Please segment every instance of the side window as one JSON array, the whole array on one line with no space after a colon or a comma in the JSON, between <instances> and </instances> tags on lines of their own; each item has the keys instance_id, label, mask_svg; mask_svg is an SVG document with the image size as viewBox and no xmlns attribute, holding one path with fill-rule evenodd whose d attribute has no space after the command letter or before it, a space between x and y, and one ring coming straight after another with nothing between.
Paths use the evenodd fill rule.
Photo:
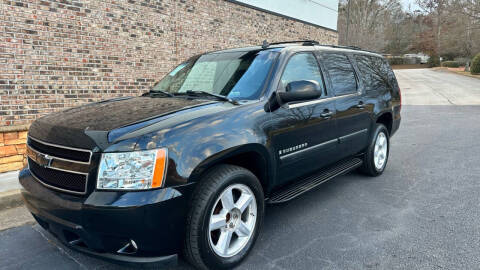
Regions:
<instances>
[{"instance_id":1,"label":"side window","mask_svg":"<svg viewBox=\"0 0 480 270\"><path fill-rule=\"evenodd\" d=\"M329 74L332 81L333 88L335 91L336 96L354 93L357 91L357 83L355 74L354 69L346 55L335 53L327 53L322 55L322 59Z\"/></svg>"},{"instance_id":2,"label":"side window","mask_svg":"<svg viewBox=\"0 0 480 270\"><path fill-rule=\"evenodd\" d=\"M285 68L281 78L281 87L284 88L289 83L294 81L307 80L313 80L317 81L320 85L322 89L322 93L324 93L324 86L323 79L316 57L311 53L299 53L292 56L289 60Z\"/></svg>"},{"instance_id":3,"label":"side window","mask_svg":"<svg viewBox=\"0 0 480 270\"><path fill-rule=\"evenodd\" d=\"M367 92L376 91L383 91L390 88L393 86L388 64L382 59L378 57L363 55L355 55L355 59L362 74L362 78Z\"/></svg>"},{"instance_id":4,"label":"side window","mask_svg":"<svg viewBox=\"0 0 480 270\"><path fill-rule=\"evenodd\" d=\"M382 61L384 64L386 71L388 75L388 86L392 89L396 89L398 88L398 84L394 73L390 65L387 60L383 58Z\"/></svg>"}]
</instances>

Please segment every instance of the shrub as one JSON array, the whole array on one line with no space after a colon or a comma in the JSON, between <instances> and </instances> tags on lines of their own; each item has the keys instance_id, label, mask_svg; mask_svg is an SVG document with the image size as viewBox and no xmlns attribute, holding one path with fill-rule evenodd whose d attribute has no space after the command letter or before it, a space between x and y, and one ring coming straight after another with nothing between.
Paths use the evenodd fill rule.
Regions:
<instances>
[{"instance_id":1,"label":"shrub","mask_svg":"<svg viewBox=\"0 0 480 270\"><path fill-rule=\"evenodd\" d=\"M390 65L401 65L405 64L405 62L403 58L399 57L392 57L394 58L389 58L388 60Z\"/></svg>"},{"instance_id":2,"label":"shrub","mask_svg":"<svg viewBox=\"0 0 480 270\"><path fill-rule=\"evenodd\" d=\"M437 55L431 55L427 63L429 67L436 67L440 66L440 57Z\"/></svg>"},{"instance_id":3,"label":"shrub","mask_svg":"<svg viewBox=\"0 0 480 270\"><path fill-rule=\"evenodd\" d=\"M468 63L472 61L471 60L470 58L458 57L453 60L461 65L459 66L464 66Z\"/></svg>"},{"instance_id":4,"label":"shrub","mask_svg":"<svg viewBox=\"0 0 480 270\"><path fill-rule=\"evenodd\" d=\"M455 53L443 53L442 55L442 59L445 61L455 61Z\"/></svg>"},{"instance_id":5,"label":"shrub","mask_svg":"<svg viewBox=\"0 0 480 270\"><path fill-rule=\"evenodd\" d=\"M473 74L480 74L480 53L473 58L470 69L472 75Z\"/></svg>"},{"instance_id":6,"label":"shrub","mask_svg":"<svg viewBox=\"0 0 480 270\"><path fill-rule=\"evenodd\" d=\"M460 63L455 61L444 61L443 63L442 61L442 66L445 67L457 68L460 67Z\"/></svg>"}]
</instances>

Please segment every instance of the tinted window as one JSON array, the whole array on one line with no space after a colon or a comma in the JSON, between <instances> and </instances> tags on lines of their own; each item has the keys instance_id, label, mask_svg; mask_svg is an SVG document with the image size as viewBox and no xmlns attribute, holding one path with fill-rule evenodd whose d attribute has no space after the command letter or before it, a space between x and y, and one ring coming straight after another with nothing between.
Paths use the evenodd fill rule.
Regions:
<instances>
[{"instance_id":1,"label":"tinted window","mask_svg":"<svg viewBox=\"0 0 480 270\"><path fill-rule=\"evenodd\" d=\"M259 97L273 63L279 53L266 50L267 51L233 52L226 52L212 53L194 57L181 64L172 71L153 87L152 91L160 90L175 94L185 93L189 90L196 91L204 91L215 94L223 95L233 99L255 99Z\"/></svg>"},{"instance_id":2,"label":"tinted window","mask_svg":"<svg viewBox=\"0 0 480 270\"><path fill-rule=\"evenodd\" d=\"M398 84L394 73L390 65L386 59L383 58L381 59L384 64L386 71L387 69L388 79L388 84L389 88L397 89L398 88Z\"/></svg>"},{"instance_id":3,"label":"tinted window","mask_svg":"<svg viewBox=\"0 0 480 270\"><path fill-rule=\"evenodd\" d=\"M347 94L353 93L357 91L357 84L354 70L347 56L342 54L323 54L322 59L329 74L332 82L333 87L337 96Z\"/></svg>"},{"instance_id":4,"label":"tinted window","mask_svg":"<svg viewBox=\"0 0 480 270\"><path fill-rule=\"evenodd\" d=\"M324 85L322 76L318 64L317 60L313 54L309 53L300 53L292 56L289 60L284 70L283 74L281 78L281 87L285 88L287 84L293 81L308 80L313 80L318 82L323 90Z\"/></svg>"},{"instance_id":5,"label":"tinted window","mask_svg":"<svg viewBox=\"0 0 480 270\"><path fill-rule=\"evenodd\" d=\"M355 59L362 74L362 79L365 86L367 92L372 91L383 91L387 89L391 89L395 80L395 78L388 64L381 58L372 56L360 55L356 55Z\"/></svg>"}]
</instances>

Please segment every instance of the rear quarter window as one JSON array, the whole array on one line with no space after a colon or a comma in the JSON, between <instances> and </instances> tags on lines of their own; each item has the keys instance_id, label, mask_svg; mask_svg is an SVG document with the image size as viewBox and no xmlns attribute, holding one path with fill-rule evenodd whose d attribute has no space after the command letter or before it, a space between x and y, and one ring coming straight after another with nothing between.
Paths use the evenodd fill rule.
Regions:
<instances>
[{"instance_id":1,"label":"rear quarter window","mask_svg":"<svg viewBox=\"0 0 480 270\"><path fill-rule=\"evenodd\" d=\"M357 92L357 82L355 72L353 67L350 61L346 55L338 53L326 53L322 55L322 61L324 64L330 77L335 94L337 96L354 93Z\"/></svg>"},{"instance_id":2,"label":"rear quarter window","mask_svg":"<svg viewBox=\"0 0 480 270\"><path fill-rule=\"evenodd\" d=\"M394 74L389 65L383 58L373 56L363 55L355 55L354 57L356 61L361 74L362 80L364 85L367 92L380 91L384 91L390 89L394 89L396 86L396 80Z\"/></svg>"}]
</instances>

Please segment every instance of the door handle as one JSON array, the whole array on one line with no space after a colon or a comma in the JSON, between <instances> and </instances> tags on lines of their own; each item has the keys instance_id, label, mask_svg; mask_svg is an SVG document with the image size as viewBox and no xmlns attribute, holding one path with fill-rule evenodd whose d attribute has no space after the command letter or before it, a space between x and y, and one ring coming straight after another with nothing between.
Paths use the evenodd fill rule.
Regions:
<instances>
[{"instance_id":1,"label":"door handle","mask_svg":"<svg viewBox=\"0 0 480 270\"><path fill-rule=\"evenodd\" d=\"M333 112L331 112L327 110L326 110L321 114L319 115L323 118L329 119L327 118L330 118L333 114Z\"/></svg>"},{"instance_id":2,"label":"door handle","mask_svg":"<svg viewBox=\"0 0 480 270\"><path fill-rule=\"evenodd\" d=\"M365 105L363 101L360 101L356 106L356 107L361 109L365 108Z\"/></svg>"}]
</instances>

